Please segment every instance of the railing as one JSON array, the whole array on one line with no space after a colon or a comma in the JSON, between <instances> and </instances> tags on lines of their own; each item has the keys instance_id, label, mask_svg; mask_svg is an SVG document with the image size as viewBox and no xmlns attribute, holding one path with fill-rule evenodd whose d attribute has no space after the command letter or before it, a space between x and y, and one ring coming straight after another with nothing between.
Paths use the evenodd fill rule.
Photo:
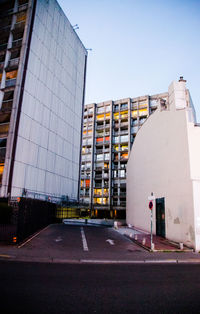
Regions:
<instances>
[{"instance_id":1,"label":"railing","mask_svg":"<svg viewBox=\"0 0 200 314\"><path fill-rule=\"evenodd\" d=\"M19 47L22 45L22 38L20 39L14 40L12 43L12 48Z\"/></svg>"},{"instance_id":2,"label":"railing","mask_svg":"<svg viewBox=\"0 0 200 314\"><path fill-rule=\"evenodd\" d=\"M98 125L100 126L96 126L97 131L99 129L103 129L104 127L104 125Z\"/></svg>"},{"instance_id":3,"label":"railing","mask_svg":"<svg viewBox=\"0 0 200 314\"><path fill-rule=\"evenodd\" d=\"M11 26L12 25L8 25L4 26L0 26L0 31L1 37L5 37L5 34L6 32L9 33Z\"/></svg>"},{"instance_id":4,"label":"railing","mask_svg":"<svg viewBox=\"0 0 200 314\"><path fill-rule=\"evenodd\" d=\"M0 51L5 50L7 47L7 43L4 43L0 45Z\"/></svg>"},{"instance_id":5,"label":"railing","mask_svg":"<svg viewBox=\"0 0 200 314\"><path fill-rule=\"evenodd\" d=\"M122 108L121 106L120 111L127 110L128 109L128 105L123 107Z\"/></svg>"},{"instance_id":6,"label":"railing","mask_svg":"<svg viewBox=\"0 0 200 314\"><path fill-rule=\"evenodd\" d=\"M15 86L16 84L16 79L8 79L10 80L6 80L5 85L7 87Z\"/></svg>"},{"instance_id":7,"label":"railing","mask_svg":"<svg viewBox=\"0 0 200 314\"><path fill-rule=\"evenodd\" d=\"M14 30L15 32L21 30L23 27L24 29L25 24L25 20L18 22L14 25Z\"/></svg>"},{"instance_id":8,"label":"railing","mask_svg":"<svg viewBox=\"0 0 200 314\"><path fill-rule=\"evenodd\" d=\"M4 148L0 148L0 163L4 163L5 159L6 151L6 147L2 147Z\"/></svg>"},{"instance_id":9,"label":"railing","mask_svg":"<svg viewBox=\"0 0 200 314\"><path fill-rule=\"evenodd\" d=\"M18 11L20 12L26 10L28 7L28 3L24 4L23 4L18 7Z\"/></svg>"},{"instance_id":10,"label":"railing","mask_svg":"<svg viewBox=\"0 0 200 314\"><path fill-rule=\"evenodd\" d=\"M2 106L1 110L4 111L10 111L12 109L13 99L9 100L6 100L2 102Z\"/></svg>"},{"instance_id":11,"label":"railing","mask_svg":"<svg viewBox=\"0 0 200 314\"><path fill-rule=\"evenodd\" d=\"M4 61L2 62L0 62L0 70L3 70L4 66Z\"/></svg>"},{"instance_id":12,"label":"railing","mask_svg":"<svg viewBox=\"0 0 200 314\"><path fill-rule=\"evenodd\" d=\"M9 60L8 67L17 67L19 64L19 58L17 58Z\"/></svg>"}]
</instances>

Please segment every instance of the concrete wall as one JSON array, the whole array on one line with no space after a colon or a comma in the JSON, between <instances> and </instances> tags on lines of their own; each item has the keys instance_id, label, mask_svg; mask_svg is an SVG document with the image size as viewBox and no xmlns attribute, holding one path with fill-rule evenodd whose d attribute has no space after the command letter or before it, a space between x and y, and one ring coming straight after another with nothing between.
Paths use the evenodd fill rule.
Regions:
<instances>
[{"instance_id":1,"label":"concrete wall","mask_svg":"<svg viewBox=\"0 0 200 314\"><path fill-rule=\"evenodd\" d=\"M76 198L78 190L79 170L80 143L84 78L85 57L87 53L84 47L67 18L55 0L43 1L45 0L38 0L37 3L31 43L30 52L26 77L16 152L14 170L12 190L11 196L20 196L24 188L30 193L48 195L58 198L66 194L69 198Z\"/></svg>"},{"instance_id":2,"label":"concrete wall","mask_svg":"<svg viewBox=\"0 0 200 314\"><path fill-rule=\"evenodd\" d=\"M191 109L185 98L186 91L184 82L173 82L169 88L169 104L166 110L159 109L151 116L147 120L138 132L134 143L132 149L127 168L127 222L142 229L150 231L150 211L148 208L148 196L153 192L156 198L165 197L165 210L166 238L179 242L182 242L189 246L195 247L195 238L193 188L193 184L191 180L191 173L196 173L195 165L191 168L190 163L193 157L195 160L195 145L197 138L193 139L194 143L193 147L192 158L189 151L190 147L188 144L188 119L192 120ZM153 216L153 232L156 234L155 207L154 203ZM191 128L195 129L193 121L191 122ZM198 194L196 190L200 188L199 184L194 193ZM195 206L199 208L199 203Z\"/></svg>"}]
</instances>

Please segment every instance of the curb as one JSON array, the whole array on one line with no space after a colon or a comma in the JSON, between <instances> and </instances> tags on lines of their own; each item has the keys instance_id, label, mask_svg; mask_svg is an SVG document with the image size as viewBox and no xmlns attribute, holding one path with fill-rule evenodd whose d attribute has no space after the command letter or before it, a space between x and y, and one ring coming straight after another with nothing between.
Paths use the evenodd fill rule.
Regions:
<instances>
[{"instance_id":1,"label":"curb","mask_svg":"<svg viewBox=\"0 0 200 314\"><path fill-rule=\"evenodd\" d=\"M108 260L86 259L71 259L49 258L32 258L26 257L18 258L15 256L8 256L1 254L0 257L0 261L15 262L39 263L56 264L96 264L100 265L109 264L113 265L114 264L118 265L139 264L147 265L148 264L154 265L163 264L200 264L200 259L187 259L183 260L175 259L165 259L159 260L151 259L153 260L148 259L140 260Z\"/></svg>"}]
</instances>

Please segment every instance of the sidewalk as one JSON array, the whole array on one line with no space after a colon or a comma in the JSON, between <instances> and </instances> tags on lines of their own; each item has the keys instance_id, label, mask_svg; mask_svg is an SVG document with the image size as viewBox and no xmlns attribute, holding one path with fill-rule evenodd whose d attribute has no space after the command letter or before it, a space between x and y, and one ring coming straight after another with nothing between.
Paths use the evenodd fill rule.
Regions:
<instances>
[{"instance_id":1,"label":"sidewalk","mask_svg":"<svg viewBox=\"0 0 200 314\"><path fill-rule=\"evenodd\" d=\"M115 231L117 231L121 234L128 237L134 242L149 251L158 252L191 252L194 250L190 248L189 248L184 245L182 246L184 247L180 248L180 244L178 243L173 242L159 236L153 235L153 240L154 248L155 249L151 250L151 236L149 232L146 232L142 230L137 229L133 227L129 227L121 226Z\"/></svg>"}]
</instances>

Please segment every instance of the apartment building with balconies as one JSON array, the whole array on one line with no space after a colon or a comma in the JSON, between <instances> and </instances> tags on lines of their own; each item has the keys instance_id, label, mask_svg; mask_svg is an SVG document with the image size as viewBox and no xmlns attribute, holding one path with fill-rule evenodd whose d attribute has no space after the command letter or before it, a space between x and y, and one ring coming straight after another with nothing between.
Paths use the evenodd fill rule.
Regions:
<instances>
[{"instance_id":1,"label":"apartment building with balconies","mask_svg":"<svg viewBox=\"0 0 200 314\"><path fill-rule=\"evenodd\" d=\"M81 131L84 97L87 52L72 26L62 10L56 0L0 0L0 7L0 197L18 197L23 196L42 199L60 199L64 196L70 199L77 199L79 192L80 153Z\"/></svg>"},{"instance_id":2,"label":"apartment building with balconies","mask_svg":"<svg viewBox=\"0 0 200 314\"><path fill-rule=\"evenodd\" d=\"M126 208L126 168L131 148L138 130L142 125L150 114L156 110L160 101L168 101L168 93L162 93L150 96L149 95L133 98L128 98L115 101L108 101L96 104L96 103L85 105L83 125L82 154L80 188L80 200L90 203L92 217L107 218L125 218Z\"/></svg>"}]
</instances>

